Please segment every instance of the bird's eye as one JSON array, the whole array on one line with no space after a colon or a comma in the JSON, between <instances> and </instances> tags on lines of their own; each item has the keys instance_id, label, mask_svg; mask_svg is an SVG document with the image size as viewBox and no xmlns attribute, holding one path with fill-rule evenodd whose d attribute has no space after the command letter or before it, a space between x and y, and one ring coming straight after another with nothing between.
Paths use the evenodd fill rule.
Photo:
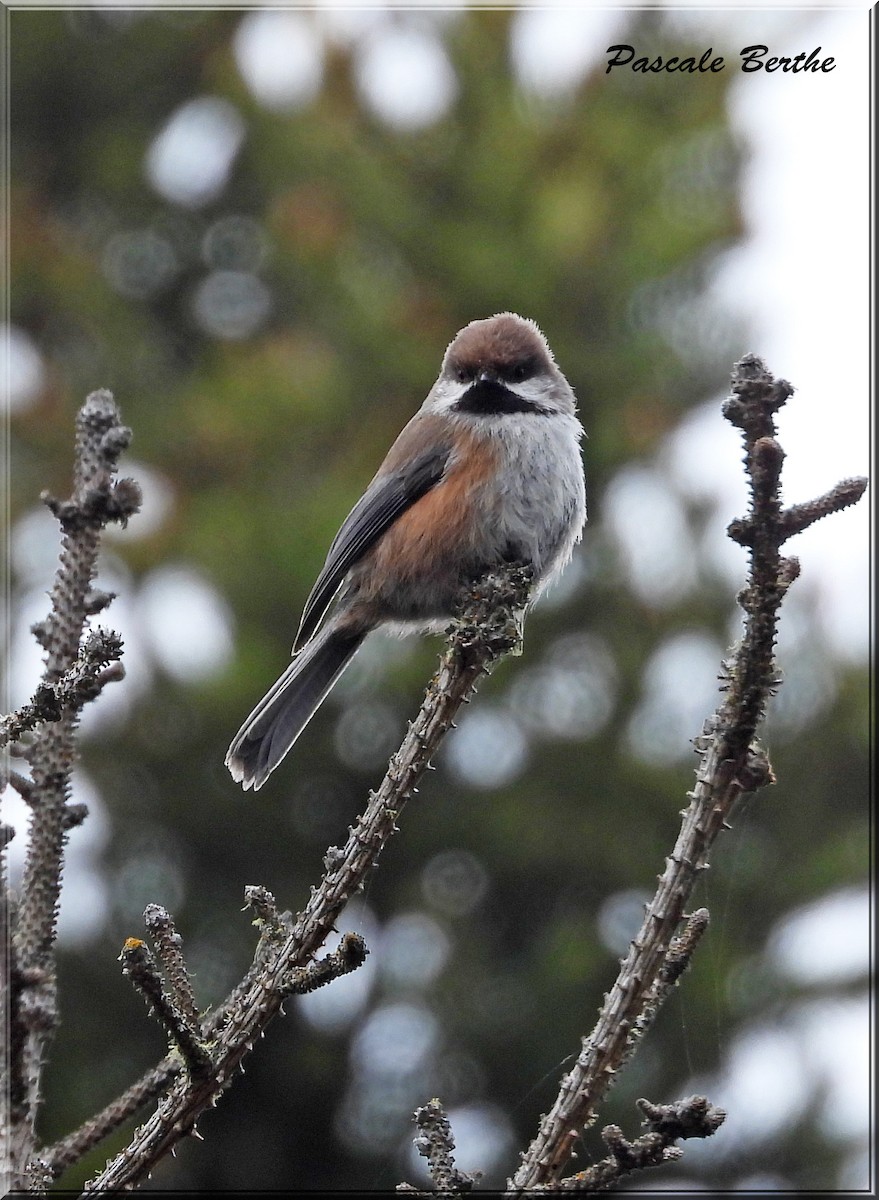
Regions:
<instances>
[{"instance_id":1,"label":"bird's eye","mask_svg":"<svg viewBox=\"0 0 879 1200\"><path fill-rule=\"evenodd\" d=\"M530 377L534 374L534 364L529 360L518 363L511 369L511 379L516 382L522 382Z\"/></svg>"},{"instance_id":2,"label":"bird's eye","mask_svg":"<svg viewBox=\"0 0 879 1200\"><path fill-rule=\"evenodd\" d=\"M455 369L455 378L460 383L466 382L469 378L469 372L463 367L459 367Z\"/></svg>"}]
</instances>

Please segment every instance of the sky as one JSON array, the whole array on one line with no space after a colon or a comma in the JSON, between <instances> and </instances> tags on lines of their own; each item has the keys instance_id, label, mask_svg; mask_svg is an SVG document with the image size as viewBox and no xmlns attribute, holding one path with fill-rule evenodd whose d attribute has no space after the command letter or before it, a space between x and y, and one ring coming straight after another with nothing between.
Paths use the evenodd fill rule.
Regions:
<instances>
[{"instance_id":1,"label":"sky","mask_svg":"<svg viewBox=\"0 0 879 1200\"><path fill-rule=\"evenodd\" d=\"M869 288L869 46L866 8L795 15L790 22L799 28L799 37L779 37L779 44L809 50L820 45L839 60L836 72L816 79L740 76L731 100L731 119L754 147L743 200L751 236L732 258L718 285L726 299L752 318L762 337L752 349L764 356L775 373L789 379L799 389L780 420L780 438L788 455L784 475L787 500L799 502L824 491L846 476L871 474ZM850 511L820 523L791 543L805 570L820 573L821 612L828 635L836 650L854 660L867 657L869 622L869 502L863 502Z\"/></svg>"},{"instance_id":2,"label":"sky","mask_svg":"<svg viewBox=\"0 0 879 1200\"><path fill-rule=\"evenodd\" d=\"M751 344L741 349L759 354L775 375L789 379L798 390L779 419L780 440L788 456L784 471L785 500L796 503L820 495L844 477L871 474L871 398L869 316L869 29L867 5L824 8L686 5L674 8L673 19L683 33L701 40L737 72L729 100L732 125L749 147L742 194L747 236L727 257L713 284L716 292L751 331ZM864 662L869 652L869 503L815 525L788 545L802 561L801 597L818 612L824 634L835 653L852 662ZM614 43L622 6L585 7L573 4L533 10L522 16L518 44L521 70L537 89L561 88L594 63L606 61L606 49ZM682 492L715 499L721 517L712 551L726 567L731 583L741 576L742 558L723 533L726 522L739 512L745 496L738 456L731 454L716 395L689 417L665 450L666 466ZM770 55L791 57L817 49L837 60L833 72L796 74L738 71L740 49L755 44L768 44Z\"/></svg>"}]
</instances>

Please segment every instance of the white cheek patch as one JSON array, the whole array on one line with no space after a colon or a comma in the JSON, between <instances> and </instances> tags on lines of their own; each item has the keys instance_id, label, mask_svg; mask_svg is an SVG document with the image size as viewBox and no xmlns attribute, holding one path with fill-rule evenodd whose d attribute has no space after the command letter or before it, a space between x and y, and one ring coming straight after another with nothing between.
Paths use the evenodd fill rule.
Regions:
<instances>
[{"instance_id":1,"label":"white cheek patch","mask_svg":"<svg viewBox=\"0 0 879 1200\"><path fill-rule=\"evenodd\" d=\"M522 382L515 385L507 384L509 390L526 402L541 407L545 406L553 386L552 381L548 376L542 375Z\"/></svg>"},{"instance_id":2,"label":"white cheek patch","mask_svg":"<svg viewBox=\"0 0 879 1200\"><path fill-rule=\"evenodd\" d=\"M461 382L450 379L437 383L425 403L425 408L429 408L433 412L444 412L454 407L462 398L472 385L472 381Z\"/></svg>"}]
</instances>

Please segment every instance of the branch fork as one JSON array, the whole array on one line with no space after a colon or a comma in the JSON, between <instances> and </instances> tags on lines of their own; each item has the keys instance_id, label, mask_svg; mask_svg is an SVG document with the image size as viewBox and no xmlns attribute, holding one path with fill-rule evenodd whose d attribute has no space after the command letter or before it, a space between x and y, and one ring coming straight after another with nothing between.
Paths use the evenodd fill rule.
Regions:
<instances>
[{"instance_id":1,"label":"branch fork","mask_svg":"<svg viewBox=\"0 0 879 1200\"><path fill-rule=\"evenodd\" d=\"M330 934L347 902L358 892L397 827L397 820L458 712L480 678L504 654L514 650L521 638L521 613L528 603L532 574L527 568L513 565L474 583L449 634L449 644L420 708L378 789L370 793L366 810L351 828L345 846L331 848L325 857L326 872L319 886L313 889L304 910L293 919L279 911L272 894L258 885L246 889L245 902L254 912L260 938L250 970L223 1003L203 1018L201 1028L210 1053L210 1069L183 1072L173 1055L79 1132L40 1155L54 1174L111 1130L121 1114L165 1091L156 1111L135 1133L130 1145L90 1182L89 1190L129 1188L145 1180L155 1162L192 1131L200 1114L213 1105L241 1067L244 1058L292 992L308 991L360 965L366 954L365 943L355 934L344 935L336 951L315 963L315 956ZM152 1008L184 1054L175 1015L152 1000L157 983L150 981Z\"/></svg>"}]
</instances>

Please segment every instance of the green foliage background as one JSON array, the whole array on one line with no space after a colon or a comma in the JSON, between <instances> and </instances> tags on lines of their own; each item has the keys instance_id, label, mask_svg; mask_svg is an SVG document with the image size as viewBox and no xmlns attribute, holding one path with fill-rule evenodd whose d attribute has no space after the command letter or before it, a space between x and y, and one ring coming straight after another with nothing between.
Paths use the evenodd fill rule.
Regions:
<instances>
[{"instance_id":1,"label":"green foliage background","mask_svg":"<svg viewBox=\"0 0 879 1200\"><path fill-rule=\"evenodd\" d=\"M160 564L189 563L227 600L236 622L234 659L222 674L187 686L159 670L127 719L83 743L83 767L108 809L112 830L99 862L113 900L98 939L61 952L62 1028L52 1055L42 1135L56 1139L117 1093L162 1052L161 1036L119 975L116 954L149 899L171 907L195 965L200 1002L214 1003L245 969L255 937L240 909L245 884L264 883L295 912L318 877L325 846L343 838L435 662L437 643L422 639L371 658L352 687L329 700L291 756L258 797L240 795L221 764L240 720L285 663L301 606L336 528L431 382L448 339L471 318L510 308L537 319L578 395L585 427L590 524L569 586L529 618L524 658L505 664L481 690L473 711L502 712L515 685L525 698L534 667L560 661L583 632L609 648L616 675L609 720L587 738L524 730L527 764L508 785L484 791L440 759L364 897L375 924L412 911L430 913L453 945L449 963L428 987L393 980L381 967L382 938L373 939L373 985L365 1008L336 1035L315 1031L291 1005L194 1142L155 1172L153 1187L378 1187L413 1177L405 1159L411 1108L436 1094L450 1107L487 1102L511 1124L512 1140L488 1183L511 1172L615 973L615 955L599 937L598 916L609 897L648 891L672 843L693 761L651 765L633 755L625 734L644 687L644 663L670 635L702 629L726 646L735 598L707 567L676 604L653 606L632 590L603 518L602 497L622 466L648 462L688 409L724 390L732 361L760 341L713 307L706 289L719 258L742 234L737 185L742 152L727 127L724 75L697 80L591 74L567 103L534 100L519 91L508 55L511 13L466 11L440 27L461 90L447 116L424 131L399 134L371 115L354 87L349 50L332 45L315 102L286 115L261 108L238 75L232 49L240 12L16 12L10 16L12 318L41 348L50 376L39 403L14 418L13 510L26 513L41 490L68 486L74 412L88 390L110 386L135 434L133 454L170 482L174 506L152 535L113 543L135 589ZM703 895L715 918L708 944L601 1114L637 1133L635 1096L669 1101L719 1066L740 1029L765 1019L783 1026L795 996L762 956L774 923L801 902L864 878L867 840L867 751L863 674L838 670L836 692L812 718L769 739L779 785L752 802L717 855ZM146 183L147 148L178 105L205 93L231 100L246 122L246 138L225 189L202 208L173 206ZM258 270L273 299L269 318L251 338L213 338L194 317L193 295L207 273L199 246L213 223L229 213L253 218L269 250ZM798 1121L737 1154L689 1151L677 1178L724 1190L766 1172L793 1188L834 1187L846 1148L819 1124L817 1096ZM392 1072L359 1095L356 1040L369 1013L400 1000L432 1012L440 1046L414 1073ZM178 270L141 300L119 295L105 272L107 245L117 231L154 229L174 246ZM432 907L424 883L437 854L462 851L486 888L472 912ZM334 732L353 702L381 714L357 764L338 755ZM630 13L619 40L662 48L671 35L660 13ZM75 1187L126 1141L120 1134L61 1181ZM686 507L692 550L712 512ZM594 1130L580 1161L600 1151Z\"/></svg>"}]
</instances>

